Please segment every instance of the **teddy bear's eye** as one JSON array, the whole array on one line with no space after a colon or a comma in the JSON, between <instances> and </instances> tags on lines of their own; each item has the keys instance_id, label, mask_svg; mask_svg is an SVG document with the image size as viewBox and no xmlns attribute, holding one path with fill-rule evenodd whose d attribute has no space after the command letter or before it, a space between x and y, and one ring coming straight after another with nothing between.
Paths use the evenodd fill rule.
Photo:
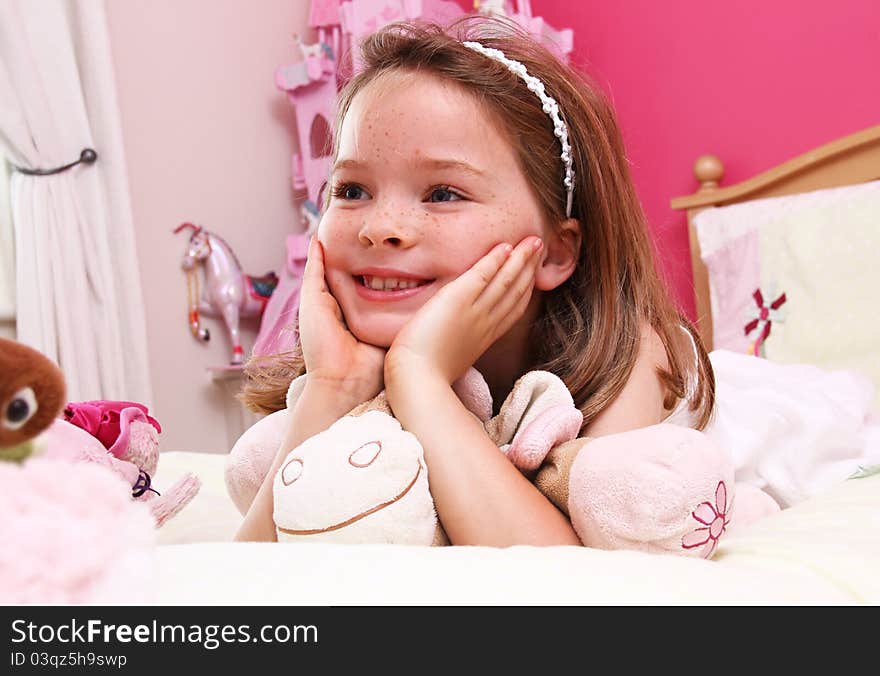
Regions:
<instances>
[{"instance_id":1,"label":"teddy bear's eye","mask_svg":"<svg viewBox=\"0 0 880 676\"><path fill-rule=\"evenodd\" d=\"M352 452L349 458L349 462L353 467L362 468L369 466L378 456L382 447L381 442L373 441L362 445Z\"/></svg>"},{"instance_id":2,"label":"teddy bear's eye","mask_svg":"<svg viewBox=\"0 0 880 676\"><path fill-rule=\"evenodd\" d=\"M4 428L11 430L17 430L24 426L36 413L38 409L36 398L33 390L29 386L19 390L13 395L2 414L2 418L0 422Z\"/></svg>"}]
</instances>

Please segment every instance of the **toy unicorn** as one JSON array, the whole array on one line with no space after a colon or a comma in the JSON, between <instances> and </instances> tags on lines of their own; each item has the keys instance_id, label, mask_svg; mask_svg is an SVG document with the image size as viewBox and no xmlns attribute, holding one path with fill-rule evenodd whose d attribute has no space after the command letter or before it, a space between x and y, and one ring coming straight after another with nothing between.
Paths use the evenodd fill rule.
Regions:
<instances>
[{"instance_id":1,"label":"toy unicorn","mask_svg":"<svg viewBox=\"0 0 880 676\"><path fill-rule=\"evenodd\" d=\"M278 283L278 275L272 271L261 277L255 277L244 274L241 265L229 245L223 239L199 226L186 222L174 229L175 235L185 229L191 230L188 246L181 265L187 276L190 329L194 337L206 343L210 338L210 332L199 324L201 315L223 319L232 344L231 365L243 364L244 356L239 334L239 318L244 317L258 317L262 315L268 300ZM200 297L198 265L204 269L204 290Z\"/></svg>"}]
</instances>

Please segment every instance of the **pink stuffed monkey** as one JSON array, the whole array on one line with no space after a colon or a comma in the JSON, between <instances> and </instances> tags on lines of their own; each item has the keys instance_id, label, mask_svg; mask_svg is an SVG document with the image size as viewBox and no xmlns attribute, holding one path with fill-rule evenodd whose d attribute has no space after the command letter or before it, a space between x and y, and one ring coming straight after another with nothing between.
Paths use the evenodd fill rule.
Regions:
<instances>
[{"instance_id":1,"label":"pink stuffed monkey","mask_svg":"<svg viewBox=\"0 0 880 676\"><path fill-rule=\"evenodd\" d=\"M147 414L144 406L129 402L95 401L68 404L64 411L64 419L56 419L44 435L47 441L46 457L97 463L110 469L126 481L131 488L132 498L147 503L158 528L179 512L195 497L200 488L200 480L194 474L187 474L168 488L158 491L151 483L159 462L158 423Z\"/></svg>"}]
</instances>

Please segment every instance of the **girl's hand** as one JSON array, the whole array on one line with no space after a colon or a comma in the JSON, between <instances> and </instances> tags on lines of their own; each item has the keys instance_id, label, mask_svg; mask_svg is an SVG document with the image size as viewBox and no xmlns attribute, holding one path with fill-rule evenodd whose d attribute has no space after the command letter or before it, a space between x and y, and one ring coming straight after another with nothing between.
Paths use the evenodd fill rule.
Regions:
<instances>
[{"instance_id":1,"label":"girl's hand","mask_svg":"<svg viewBox=\"0 0 880 676\"><path fill-rule=\"evenodd\" d=\"M385 363L385 379L390 382L397 374L412 374L413 369L428 369L450 384L462 375L495 341L506 333L523 314L529 302L543 242L537 236L528 236L515 247L505 243L497 245L457 279L440 289L413 317L398 334L390 348Z\"/></svg>"},{"instance_id":2,"label":"girl's hand","mask_svg":"<svg viewBox=\"0 0 880 676\"><path fill-rule=\"evenodd\" d=\"M341 394L350 396L355 405L372 398L380 392L383 386L383 369L386 350L358 341L345 324L341 308L327 286L324 271L324 254L322 246L315 236L310 241L307 261L302 282L299 313L299 336L310 384L328 385Z\"/></svg>"}]
</instances>

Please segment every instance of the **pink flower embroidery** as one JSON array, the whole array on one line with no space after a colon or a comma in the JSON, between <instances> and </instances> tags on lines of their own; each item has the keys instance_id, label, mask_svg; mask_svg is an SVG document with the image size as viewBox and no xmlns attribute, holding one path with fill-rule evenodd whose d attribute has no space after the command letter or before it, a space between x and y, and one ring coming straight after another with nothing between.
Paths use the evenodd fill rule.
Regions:
<instances>
[{"instance_id":1,"label":"pink flower embroidery","mask_svg":"<svg viewBox=\"0 0 880 676\"><path fill-rule=\"evenodd\" d=\"M756 305L752 310L752 319L744 328L744 334L747 336L757 329L756 338L750 349L750 353L755 356L759 356L762 343L770 336L771 329L773 322L782 322L784 318L784 313L780 308L786 301L786 294L783 293L768 305L766 303L760 288L754 291L753 295Z\"/></svg>"},{"instance_id":2,"label":"pink flower embroidery","mask_svg":"<svg viewBox=\"0 0 880 676\"><path fill-rule=\"evenodd\" d=\"M713 555L718 541L729 523L726 484L720 480L716 489L714 506L708 501L701 503L692 513L693 519L704 525L682 537L682 548L689 549L704 546L702 554L703 558L708 559Z\"/></svg>"}]
</instances>

